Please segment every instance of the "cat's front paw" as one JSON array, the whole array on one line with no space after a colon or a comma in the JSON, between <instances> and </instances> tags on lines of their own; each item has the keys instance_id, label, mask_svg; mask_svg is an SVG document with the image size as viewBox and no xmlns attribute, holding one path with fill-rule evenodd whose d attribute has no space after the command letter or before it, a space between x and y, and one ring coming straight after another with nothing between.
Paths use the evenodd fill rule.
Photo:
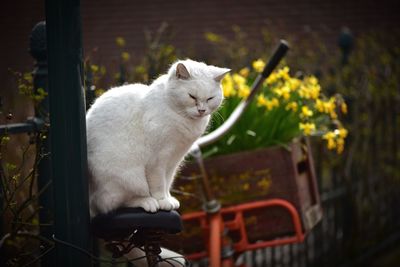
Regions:
<instances>
[{"instance_id":1,"label":"cat's front paw","mask_svg":"<svg viewBox=\"0 0 400 267\"><path fill-rule=\"evenodd\" d=\"M172 197L166 197L168 198L163 198L158 200L159 205L160 207L160 209L168 211L177 209L180 207L180 203L179 202L176 198Z\"/></svg>"},{"instance_id":2,"label":"cat's front paw","mask_svg":"<svg viewBox=\"0 0 400 267\"><path fill-rule=\"evenodd\" d=\"M155 198L151 197L145 197L143 198L138 198L133 200L130 206L135 207L140 207L144 209L145 211L153 213L157 212L160 208L160 206L158 202Z\"/></svg>"},{"instance_id":3,"label":"cat's front paw","mask_svg":"<svg viewBox=\"0 0 400 267\"><path fill-rule=\"evenodd\" d=\"M169 198L173 205L173 209L178 209L180 206L180 202L174 197L170 196Z\"/></svg>"}]
</instances>

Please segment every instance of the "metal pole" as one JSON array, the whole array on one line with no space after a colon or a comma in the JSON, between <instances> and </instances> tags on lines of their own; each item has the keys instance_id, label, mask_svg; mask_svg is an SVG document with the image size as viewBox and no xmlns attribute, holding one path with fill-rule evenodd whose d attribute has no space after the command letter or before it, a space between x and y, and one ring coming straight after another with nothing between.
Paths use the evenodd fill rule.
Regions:
<instances>
[{"instance_id":1,"label":"metal pole","mask_svg":"<svg viewBox=\"0 0 400 267\"><path fill-rule=\"evenodd\" d=\"M54 206L52 186L51 171L50 146L49 135L49 100L46 96L35 109L35 117L43 120L43 126L41 130L41 135L43 136L37 138L37 144L36 149L40 149L41 158L38 167L38 189L47 188L39 197L39 203L41 208L39 214L39 220L42 225L47 225L40 227L40 234L50 240L54 231L53 226L53 216ZM48 80L47 57L46 32L46 23L43 21L35 25L35 26L32 30L30 38L30 45L29 52L36 61L33 73L33 80L34 90L37 91L41 89L48 93ZM41 259L41 267L50 267L55 265L55 255L54 250L46 254ZM44 251L45 250L49 249L47 244L42 243Z\"/></svg>"},{"instance_id":2,"label":"metal pole","mask_svg":"<svg viewBox=\"0 0 400 267\"><path fill-rule=\"evenodd\" d=\"M80 0L46 0L47 47L48 51L50 122L53 188L55 205L54 214L54 231L56 239L64 242L56 242L56 267L64 267L91 266L91 262L89 257L72 246L88 251L92 250L91 245L89 226L88 191L88 185L86 173L87 167L85 109L83 87L83 78L80 7Z\"/></svg>"}]
</instances>

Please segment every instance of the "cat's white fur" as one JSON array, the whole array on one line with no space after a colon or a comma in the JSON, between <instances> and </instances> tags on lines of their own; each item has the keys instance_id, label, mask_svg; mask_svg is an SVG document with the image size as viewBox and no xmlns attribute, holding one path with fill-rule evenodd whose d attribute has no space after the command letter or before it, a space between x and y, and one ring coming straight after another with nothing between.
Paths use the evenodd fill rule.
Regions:
<instances>
[{"instance_id":1,"label":"cat's white fur","mask_svg":"<svg viewBox=\"0 0 400 267\"><path fill-rule=\"evenodd\" d=\"M219 107L223 99L220 81L229 70L186 59L182 61L175 62L170 68L168 73L158 78L149 86L141 84L132 84L111 89L98 98L89 110L86 117L87 129L88 159L90 182L90 200L91 216L101 213L106 213L121 206L134 207L140 207L149 212L155 212L160 209L165 210L177 209L180 203L170 194L170 190L176 170L191 146L205 131L210 118L210 114Z\"/></svg>"}]
</instances>

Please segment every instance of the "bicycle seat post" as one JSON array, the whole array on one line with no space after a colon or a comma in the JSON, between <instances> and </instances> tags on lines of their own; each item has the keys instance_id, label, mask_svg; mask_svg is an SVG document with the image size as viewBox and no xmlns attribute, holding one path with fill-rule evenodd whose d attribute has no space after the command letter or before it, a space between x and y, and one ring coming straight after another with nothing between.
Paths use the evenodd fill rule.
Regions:
<instances>
[{"instance_id":1,"label":"bicycle seat post","mask_svg":"<svg viewBox=\"0 0 400 267\"><path fill-rule=\"evenodd\" d=\"M154 267L158 266L159 258L160 252L161 254L161 248L160 246L161 236L166 233L154 230L148 230L146 231L145 232L144 249L148 266Z\"/></svg>"},{"instance_id":2,"label":"bicycle seat post","mask_svg":"<svg viewBox=\"0 0 400 267\"><path fill-rule=\"evenodd\" d=\"M201 182L202 187L206 200L205 205L204 203L203 209L209 214L218 212L220 210L221 206L220 202L216 199L210 185L209 178L205 168L202 154L201 150L199 146L195 146L191 149L190 153L195 159L200 169L201 175Z\"/></svg>"}]
</instances>

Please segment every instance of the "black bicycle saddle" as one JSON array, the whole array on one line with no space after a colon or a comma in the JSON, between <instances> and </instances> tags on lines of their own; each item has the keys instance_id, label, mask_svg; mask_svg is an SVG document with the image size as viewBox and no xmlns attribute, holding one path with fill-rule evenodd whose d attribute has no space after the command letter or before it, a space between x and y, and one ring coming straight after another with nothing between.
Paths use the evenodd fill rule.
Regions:
<instances>
[{"instance_id":1,"label":"black bicycle saddle","mask_svg":"<svg viewBox=\"0 0 400 267\"><path fill-rule=\"evenodd\" d=\"M182 231L182 223L180 215L175 211L163 211L161 210L155 213L149 213L140 208L121 208L106 214L99 214L91 220L91 227L95 236L104 239L123 239L130 235L136 230L154 230L172 234L178 233Z\"/></svg>"}]
</instances>

